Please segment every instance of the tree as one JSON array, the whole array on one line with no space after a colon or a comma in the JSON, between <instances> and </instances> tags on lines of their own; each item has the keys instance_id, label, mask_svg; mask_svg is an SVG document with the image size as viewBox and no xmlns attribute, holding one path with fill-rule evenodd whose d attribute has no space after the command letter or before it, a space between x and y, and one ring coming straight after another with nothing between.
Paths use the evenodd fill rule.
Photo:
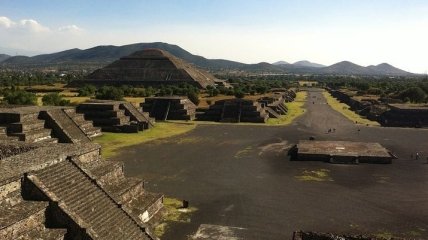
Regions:
<instances>
[{"instance_id":1,"label":"tree","mask_svg":"<svg viewBox=\"0 0 428 240\"><path fill-rule=\"evenodd\" d=\"M8 104L25 105L36 105L37 103L37 98L35 94L33 93L21 90L17 90L11 89L13 90L8 90L4 92L4 99Z\"/></svg>"},{"instance_id":2,"label":"tree","mask_svg":"<svg viewBox=\"0 0 428 240\"><path fill-rule=\"evenodd\" d=\"M112 100L119 100L117 101L123 100L124 96L124 93L122 89L111 86L104 86L98 90L95 97L97 98L95 99Z\"/></svg>"},{"instance_id":3,"label":"tree","mask_svg":"<svg viewBox=\"0 0 428 240\"><path fill-rule=\"evenodd\" d=\"M245 95L243 91L239 89L237 89L234 93L234 95L235 97L240 99L244 98Z\"/></svg>"},{"instance_id":4,"label":"tree","mask_svg":"<svg viewBox=\"0 0 428 240\"><path fill-rule=\"evenodd\" d=\"M419 87L411 87L405 90L400 93L400 98L404 100L404 99L408 98L410 101L411 102L417 103L424 102L426 98L426 95L424 91Z\"/></svg>"},{"instance_id":5,"label":"tree","mask_svg":"<svg viewBox=\"0 0 428 240\"><path fill-rule=\"evenodd\" d=\"M83 97L86 96L93 96L96 92L96 87L92 85L87 85L87 84L85 85L81 88L79 88L78 93L78 95Z\"/></svg>"},{"instance_id":6,"label":"tree","mask_svg":"<svg viewBox=\"0 0 428 240\"><path fill-rule=\"evenodd\" d=\"M187 96L191 102L192 101L195 105L198 105L200 101L199 98L198 94L194 91L189 91L187 95Z\"/></svg>"},{"instance_id":7,"label":"tree","mask_svg":"<svg viewBox=\"0 0 428 240\"><path fill-rule=\"evenodd\" d=\"M70 104L70 101L65 99L63 99L63 97L57 93L51 93L43 96L42 99L43 105L60 106L65 106Z\"/></svg>"}]
</instances>

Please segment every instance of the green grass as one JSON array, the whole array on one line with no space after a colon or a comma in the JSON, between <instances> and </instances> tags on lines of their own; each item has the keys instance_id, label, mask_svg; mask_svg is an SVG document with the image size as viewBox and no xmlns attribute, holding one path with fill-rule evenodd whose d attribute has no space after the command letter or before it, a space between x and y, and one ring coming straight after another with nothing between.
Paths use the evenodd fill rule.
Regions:
<instances>
[{"instance_id":1,"label":"green grass","mask_svg":"<svg viewBox=\"0 0 428 240\"><path fill-rule=\"evenodd\" d=\"M307 96L307 92L305 91L300 91L296 93L296 97L294 101L292 102L285 103L288 109L288 111L286 115L281 115L280 118L269 118L267 124L268 125L288 125L292 123L296 118L300 116L306 111L303 107L306 101Z\"/></svg>"},{"instance_id":2,"label":"green grass","mask_svg":"<svg viewBox=\"0 0 428 240\"><path fill-rule=\"evenodd\" d=\"M355 123L367 125L372 126L380 126L379 122L372 121L365 118L364 118L353 111L352 111L348 105L340 102L329 93L326 91L324 91L323 94L326 99L328 104L335 110L343 115L347 118Z\"/></svg>"},{"instance_id":3,"label":"green grass","mask_svg":"<svg viewBox=\"0 0 428 240\"><path fill-rule=\"evenodd\" d=\"M154 232L157 237L162 237L168 229L170 223L191 223L191 215L199 209L191 207L185 209L181 209L182 203L179 199L164 197L163 201L164 207L164 214L161 222L154 228Z\"/></svg>"},{"instance_id":4,"label":"green grass","mask_svg":"<svg viewBox=\"0 0 428 240\"><path fill-rule=\"evenodd\" d=\"M121 148L122 148L147 142L158 139L161 139L174 136L185 133L195 128L196 124L182 123L157 122L153 128L137 133L114 133L104 132L103 135L94 139L95 142L100 144L102 148L102 156L105 158L109 158L113 157L118 154Z\"/></svg>"}]
</instances>

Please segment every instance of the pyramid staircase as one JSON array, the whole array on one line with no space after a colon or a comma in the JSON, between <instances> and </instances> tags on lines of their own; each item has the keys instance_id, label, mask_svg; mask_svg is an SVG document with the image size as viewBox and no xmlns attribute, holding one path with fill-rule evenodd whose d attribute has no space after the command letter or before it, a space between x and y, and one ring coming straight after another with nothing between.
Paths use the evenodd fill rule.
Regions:
<instances>
[{"instance_id":1,"label":"pyramid staircase","mask_svg":"<svg viewBox=\"0 0 428 240\"><path fill-rule=\"evenodd\" d=\"M157 239L152 233L147 223L163 206L163 195L147 192L142 181L135 178L125 178L122 163L101 160L99 145L93 144L29 144L18 142L16 146L11 143L0 143L0 149L10 148L10 154L0 156L2 164L0 179L0 239Z\"/></svg>"}]
</instances>

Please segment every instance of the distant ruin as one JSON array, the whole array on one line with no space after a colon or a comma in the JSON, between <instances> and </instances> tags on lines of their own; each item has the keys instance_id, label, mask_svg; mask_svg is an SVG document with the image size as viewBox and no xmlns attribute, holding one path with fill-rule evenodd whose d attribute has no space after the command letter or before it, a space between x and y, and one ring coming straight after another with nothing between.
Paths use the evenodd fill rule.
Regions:
<instances>
[{"instance_id":1,"label":"distant ruin","mask_svg":"<svg viewBox=\"0 0 428 240\"><path fill-rule=\"evenodd\" d=\"M100 160L100 146L92 143L78 144L49 144L13 142L0 142L0 163L2 167L0 177L0 239L157 239L152 233L148 222L163 206L163 195L146 191L142 180L124 177L123 163Z\"/></svg>"},{"instance_id":2,"label":"distant ruin","mask_svg":"<svg viewBox=\"0 0 428 240\"><path fill-rule=\"evenodd\" d=\"M269 114L269 117L274 118L278 118L282 115L283 115L287 114L288 110L287 106L284 104L287 102L292 102L296 96L295 92L290 90L283 90L285 91L278 92L274 92L269 96L263 97L257 100L257 102L261 103L262 105Z\"/></svg>"},{"instance_id":3,"label":"distant ruin","mask_svg":"<svg viewBox=\"0 0 428 240\"><path fill-rule=\"evenodd\" d=\"M388 104L389 110L390 111L386 111L380 115L379 119L380 123L384 126L397 127L428 127L428 104Z\"/></svg>"},{"instance_id":4,"label":"distant ruin","mask_svg":"<svg viewBox=\"0 0 428 240\"><path fill-rule=\"evenodd\" d=\"M255 101L243 99L226 99L217 101L212 105L202 114L197 117L198 120L206 121L229 122L233 122L237 123L242 122L265 123L269 117L269 115L261 104Z\"/></svg>"},{"instance_id":5,"label":"distant ruin","mask_svg":"<svg viewBox=\"0 0 428 240\"><path fill-rule=\"evenodd\" d=\"M191 102L188 98L175 96L169 97L153 97L145 98L145 102L140 104L144 111L148 112L151 117L157 120L194 120L196 113L196 105Z\"/></svg>"},{"instance_id":6,"label":"distant ruin","mask_svg":"<svg viewBox=\"0 0 428 240\"><path fill-rule=\"evenodd\" d=\"M145 49L147 50L138 51L128 56L122 58L101 69L99 69L87 76L85 82L97 85L105 84L116 85L114 84L145 85L180 84L187 83L202 88L222 83L222 81L216 78L209 73L190 64L182 60L163 50L157 49Z\"/></svg>"},{"instance_id":7,"label":"distant ruin","mask_svg":"<svg viewBox=\"0 0 428 240\"><path fill-rule=\"evenodd\" d=\"M135 133L154 126L154 119L150 118L149 114L142 111L142 109L136 107L130 103L125 101L99 100L90 100L77 106L77 112L84 115L85 119L91 120L95 126L100 127L103 131L114 132L118 132Z\"/></svg>"},{"instance_id":8,"label":"distant ruin","mask_svg":"<svg viewBox=\"0 0 428 240\"><path fill-rule=\"evenodd\" d=\"M333 97L337 98L340 101L350 106L350 109L372 121L378 121L382 126L389 127L428 127L428 104L408 104L402 103L402 101L398 99L393 99L381 98L377 96L356 96L355 92L342 90L327 89Z\"/></svg>"},{"instance_id":9,"label":"distant ruin","mask_svg":"<svg viewBox=\"0 0 428 240\"><path fill-rule=\"evenodd\" d=\"M390 152L378 143L357 142L341 141L325 141L301 140L295 147L290 150L290 155L292 160L307 161L323 161L333 163L351 163L355 164L362 163L391 163L394 157L390 153Z\"/></svg>"},{"instance_id":10,"label":"distant ruin","mask_svg":"<svg viewBox=\"0 0 428 240\"><path fill-rule=\"evenodd\" d=\"M52 143L60 142L61 143L82 143L89 142L90 138L101 135L101 129L93 126L91 122L84 119L83 115L77 113L73 107L52 107L46 106L42 107L32 106L4 106L0 108L0 139L11 141L17 140L31 143L35 142Z\"/></svg>"}]
</instances>

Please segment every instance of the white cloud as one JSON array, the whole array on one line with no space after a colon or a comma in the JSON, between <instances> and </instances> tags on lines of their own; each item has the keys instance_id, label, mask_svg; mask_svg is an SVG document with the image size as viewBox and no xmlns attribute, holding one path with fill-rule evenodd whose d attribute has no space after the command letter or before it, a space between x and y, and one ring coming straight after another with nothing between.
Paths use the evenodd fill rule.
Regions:
<instances>
[{"instance_id":1,"label":"white cloud","mask_svg":"<svg viewBox=\"0 0 428 240\"><path fill-rule=\"evenodd\" d=\"M12 20L7 17L3 16L0 16L0 27L6 28L10 28L15 25L16 25L16 23L12 21Z\"/></svg>"},{"instance_id":2,"label":"white cloud","mask_svg":"<svg viewBox=\"0 0 428 240\"><path fill-rule=\"evenodd\" d=\"M18 29L19 30L23 30L33 32L47 32L51 30L48 27L44 26L36 21L37 20L29 19L23 19L16 22L4 16L0 16L0 28L4 28L10 30L14 30Z\"/></svg>"},{"instance_id":3,"label":"white cloud","mask_svg":"<svg viewBox=\"0 0 428 240\"><path fill-rule=\"evenodd\" d=\"M47 32L51 30L47 27L42 25L35 20L31 19L24 19L19 21L18 28L19 28L34 32Z\"/></svg>"},{"instance_id":4,"label":"white cloud","mask_svg":"<svg viewBox=\"0 0 428 240\"><path fill-rule=\"evenodd\" d=\"M75 25L69 25L65 26L62 26L58 28L58 31L63 32L71 32L75 33L83 31L83 29Z\"/></svg>"}]
</instances>

